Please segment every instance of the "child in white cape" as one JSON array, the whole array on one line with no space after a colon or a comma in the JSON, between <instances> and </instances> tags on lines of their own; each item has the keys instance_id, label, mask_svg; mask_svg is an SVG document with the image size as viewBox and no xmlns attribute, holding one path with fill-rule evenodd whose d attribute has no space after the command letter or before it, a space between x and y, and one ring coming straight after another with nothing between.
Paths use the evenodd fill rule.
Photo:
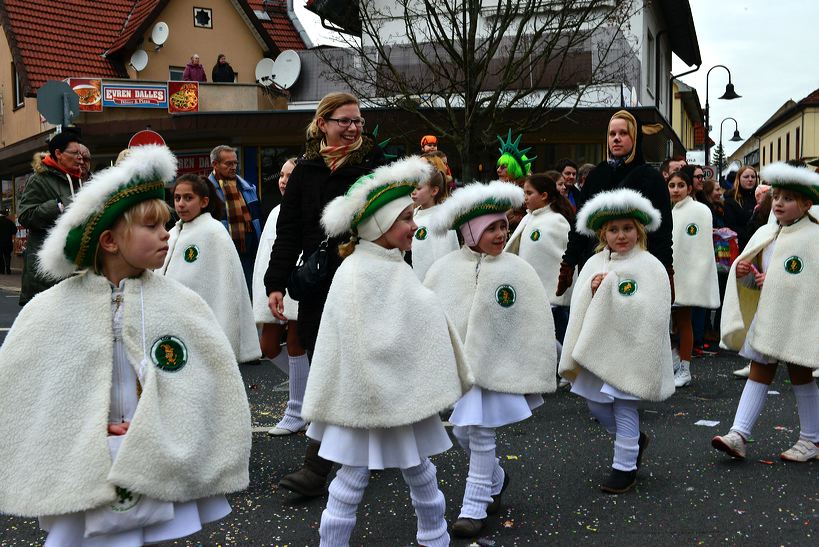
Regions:
<instances>
[{"instance_id":1,"label":"child in white cape","mask_svg":"<svg viewBox=\"0 0 819 547\"><path fill-rule=\"evenodd\" d=\"M163 200L165 181L173 179L177 161L166 147L140 146L118 165L94 174L49 233L39 254L40 271L62 282L34 298L22 309L0 350L0 438L15 441L0 443L0 512L40 519L41 527L48 531L45 546L135 546L180 538L200 530L203 524L222 518L231 511L224 494L246 489L251 442L250 415L242 379L226 336L213 327L216 320L206 303L195 293L151 271L161 265L167 251L169 209Z\"/></svg>"},{"instance_id":2,"label":"child in white cape","mask_svg":"<svg viewBox=\"0 0 819 547\"><path fill-rule=\"evenodd\" d=\"M188 174L177 178L173 188L174 207L180 219L170 231L169 250L159 273L181 283L199 294L208 304L216 316L220 326L230 342L238 363L258 361L261 354L255 323L253 319L250 297L238 254L229 235L219 220L224 214L222 202L216 194L213 185L199 175Z\"/></svg>"},{"instance_id":3,"label":"child in white cape","mask_svg":"<svg viewBox=\"0 0 819 547\"><path fill-rule=\"evenodd\" d=\"M627 189L601 192L585 203L578 214L576 228L583 235L599 237L598 252L586 262L578 277L571 303L571 312L559 368L560 375L572 382L572 392L585 398L592 414L614 438L614 457L609 477L600 484L601 492L617 494L625 492L635 485L642 455L649 441L648 435L640 431L638 405L640 400L663 401L675 392L668 324L671 302L670 283L664 266L646 250L648 231L656 230L661 225L661 214L638 192Z\"/></svg>"},{"instance_id":4,"label":"child in white cape","mask_svg":"<svg viewBox=\"0 0 819 547\"><path fill-rule=\"evenodd\" d=\"M415 156L378 168L370 175L360 178L345 194L328 203L321 220L326 234L334 237L353 232L352 240L338 249L345 258L334 277L321 320L303 407L303 417L311 422L306 435L320 442L319 456L342 465L330 485L327 506L320 519L321 546L347 546L356 521L356 511L368 482L371 469L399 468L410 491L417 518L417 542L427 546L445 546L450 543L445 518L445 500L437 485L436 470L428 458L452 447L438 413L455 402L473 382L457 335L433 293L422 286L402 255L411 248L416 227L413 221L410 191L430 174L431 166Z\"/></svg>"},{"instance_id":5,"label":"child in white cape","mask_svg":"<svg viewBox=\"0 0 819 547\"><path fill-rule=\"evenodd\" d=\"M730 269L721 323L722 347L737 351L742 356L751 360L751 371L742 393L730 433L712 438L712 447L738 459L745 459L746 444L766 402L769 386L773 380L779 363L786 365L796 400L800 424L800 436L795 445L780 455L782 461L805 462L819 457L819 391L811 373L819 367L819 339L816 335L816 300L819 295L819 223L809 212L812 205L819 204L819 175L809 169L782 163L774 163L762 169L762 176L773 188L773 212L777 223L769 223L757 230Z\"/></svg>"},{"instance_id":6,"label":"child in white cape","mask_svg":"<svg viewBox=\"0 0 819 547\"><path fill-rule=\"evenodd\" d=\"M414 220L418 226L412 249L412 267L421 282L434 262L443 256L459 248L457 237L454 231L450 230L442 237L430 232L428 224L438 207L444 200L447 194L445 175L442 171L435 169L427 180L421 182L411 194L412 199L416 207L414 214Z\"/></svg>"},{"instance_id":7,"label":"child in white cape","mask_svg":"<svg viewBox=\"0 0 819 547\"><path fill-rule=\"evenodd\" d=\"M298 334L298 302L292 299L287 293L284 297L284 315L289 319L285 322L275 318L270 310L264 284L264 277L270 261L271 250L276 238L276 226L280 209L280 204L273 208L266 221L260 240L255 261L252 282L252 298L254 319L262 328L260 339L262 353L271 360L277 357L282 349L280 343L285 329L289 379L289 396L284 415L278 423L267 432L273 436L281 436L290 435L306 429L306 423L301 416L301 409L309 371L309 359L300 341ZM278 182L280 193L284 195L290 175L296 166L297 158L289 158L281 167Z\"/></svg>"},{"instance_id":8,"label":"child in white cape","mask_svg":"<svg viewBox=\"0 0 819 547\"><path fill-rule=\"evenodd\" d=\"M463 341L468 363L475 376L475 386L458 401L450 418L455 436L469 458L469 472L460 514L452 529L458 537L476 537L483 529L488 514L496 513L500 508L502 494L511 479L496 459L496 428L524 420L532 415L532 410L544 402L540 394L555 392L556 350L553 321L546 292L535 270L520 257L503 252L508 232L507 210L523 205L523 191L515 184L497 181L487 185L474 183L456 191L440 208L431 224L433 232L440 234L452 229L458 230L464 242L461 249L438 260L428 271L424 284L434 291L455 325Z\"/></svg>"}]
</instances>

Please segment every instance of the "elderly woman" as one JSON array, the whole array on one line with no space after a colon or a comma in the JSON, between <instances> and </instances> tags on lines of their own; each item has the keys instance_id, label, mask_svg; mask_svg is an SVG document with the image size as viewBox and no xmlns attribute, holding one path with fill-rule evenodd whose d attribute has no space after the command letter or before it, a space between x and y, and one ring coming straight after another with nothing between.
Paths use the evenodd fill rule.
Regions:
<instances>
[{"instance_id":1,"label":"elderly woman","mask_svg":"<svg viewBox=\"0 0 819 547\"><path fill-rule=\"evenodd\" d=\"M307 129L306 151L292 172L282 202L277 223L277 232L264 282L269 298L269 308L277 319L285 321L283 301L289 278L300 255L308 259L316 251L327 237L322 228L320 220L323 209L333 199L344 194L356 180L386 162L383 152L371 136L362 133L364 122L356 97L347 93L337 92L326 95L320 102L314 117ZM327 276L310 293L299 300L298 333L303 347L312 355L315 345L322 313L332 279L341 261L337 251L338 244L347 241L349 237L327 239ZM280 483L282 487L307 497L321 495L326 489L326 480L333 463L318 456L319 444L312 441L308 446L304 466L299 470L284 477Z\"/></svg>"},{"instance_id":2,"label":"elderly woman","mask_svg":"<svg viewBox=\"0 0 819 547\"><path fill-rule=\"evenodd\" d=\"M663 178L657 170L645 162L642 151L643 134L653 134L659 131L659 125L645 126L628 111L620 110L613 115L608 125L607 138L608 159L595 167L588 176L580 194L578 209L587 201L601 192L624 188L639 191L661 213L662 221L660 227L648 235L648 250L665 266L671 280L673 301L673 278L671 204L667 186ZM575 268L580 269L589 257L593 255L597 240L572 230L569 235L569 242L561 266L557 294L562 295L571 285Z\"/></svg>"}]
</instances>

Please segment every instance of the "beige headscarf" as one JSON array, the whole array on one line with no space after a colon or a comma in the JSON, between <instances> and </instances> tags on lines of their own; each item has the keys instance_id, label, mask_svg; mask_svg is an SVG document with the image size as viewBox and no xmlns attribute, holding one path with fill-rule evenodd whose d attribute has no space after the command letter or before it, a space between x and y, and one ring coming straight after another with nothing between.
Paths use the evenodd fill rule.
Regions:
<instances>
[{"instance_id":1,"label":"beige headscarf","mask_svg":"<svg viewBox=\"0 0 819 547\"><path fill-rule=\"evenodd\" d=\"M632 140L633 146L629 154L624 161L625 165L630 163L635 159L637 148L639 145L637 132L639 124L634 116L629 112L625 110L619 110L612 115L609 124L616 119L624 119L627 123L627 130ZM640 126L642 134L647 135L653 135L662 131L662 124L645 124ZM612 157L607 145L607 155L610 160ZM608 141L608 125L607 127L606 143Z\"/></svg>"}]
</instances>

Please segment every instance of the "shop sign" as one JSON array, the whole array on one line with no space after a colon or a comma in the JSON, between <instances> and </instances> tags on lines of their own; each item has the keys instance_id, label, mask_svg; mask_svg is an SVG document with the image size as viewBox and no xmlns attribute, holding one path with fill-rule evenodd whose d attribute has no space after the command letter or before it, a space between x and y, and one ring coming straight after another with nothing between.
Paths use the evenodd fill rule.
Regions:
<instances>
[{"instance_id":1,"label":"shop sign","mask_svg":"<svg viewBox=\"0 0 819 547\"><path fill-rule=\"evenodd\" d=\"M178 163L177 175L192 174L208 175L212 171L212 167L209 153L181 153L176 155Z\"/></svg>"},{"instance_id":2,"label":"shop sign","mask_svg":"<svg viewBox=\"0 0 819 547\"><path fill-rule=\"evenodd\" d=\"M102 87L103 107L155 108L168 109L168 91L166 85L145 85L123 84L110 84L104 83Z\"/></svg>"},{"instance_id":3,"label":"shop sign","mask_svg":"<svg viewBox=\"0 0 819 547\"><path fill-rule=\"evenodd\" d=\"M167 83L169 99L168 104L168 113L198 112L199 108L199 82L192 82L170 81Z\"/></svg>"},{"instance_id":4,"label":"shop sign","mask_svg":"<svg viewBox=\"0 0 819 547\"><path fill-rule=\"evenodd\" d=\"M88 78L70 78L67 83L79 97L79 109L83 112L101 112L103 105L102 101L101 80Z\"/></svg>"}]
</instances>

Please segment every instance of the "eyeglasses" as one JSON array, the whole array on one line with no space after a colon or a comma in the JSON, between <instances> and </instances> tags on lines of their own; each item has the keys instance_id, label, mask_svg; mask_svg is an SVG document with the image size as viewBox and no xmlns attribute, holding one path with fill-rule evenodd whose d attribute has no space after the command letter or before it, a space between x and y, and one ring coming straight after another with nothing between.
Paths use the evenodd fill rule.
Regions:
<instances>
[{"instance_id":1,"label":"eyeglasses","mask_svg":"<svg viewBox=\"0 0 819 547\"><path fill-rule=\"evenodd\" d=\"M343 128L347 128L353 123L360 128L365 125L365 118L326 118L326 120L331 121L335 121L339 126Z\"/></svg>"},{"instance_id":2,"label":"eyeglasses","mask_svg":"<svg viewBox=\"0 0 819 547\"><path fill-rule=\"evenodd\" d=\"M693 179L694 178L699 179L704 179L704 174L697 174L699 175L694 175Z\"/></svg>"},{"instance_id":3,"label":"eyeglasses","mask_svg":"<svg viewBox=\"0 0 819 547\"><path fill-rule=\"evenodd\" d=\"M62 153L66 155L73 156L78 158L82 158L82 152L78 150L64 150Z\"/></svg>"}]
</instances>

